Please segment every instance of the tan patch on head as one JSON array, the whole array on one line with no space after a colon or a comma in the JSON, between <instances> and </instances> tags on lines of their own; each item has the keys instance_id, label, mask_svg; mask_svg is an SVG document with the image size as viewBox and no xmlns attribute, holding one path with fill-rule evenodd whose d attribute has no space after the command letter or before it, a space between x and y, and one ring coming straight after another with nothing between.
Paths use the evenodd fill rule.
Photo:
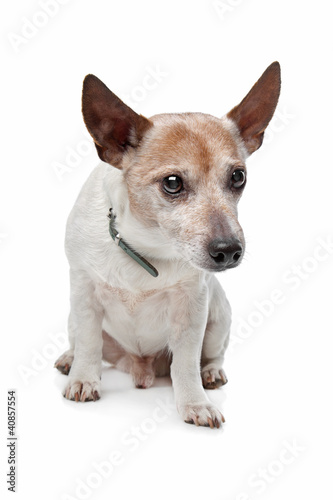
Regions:
<instances>
[{"instance_id":1,"label":"tan patch on head","mask_svg":"<svg viewBox=\"0 0 333 500\"><path fill-rule=\"evenodd\" d=\"M170 247L174 255L179 253L190 262L195 263L198 267L211 269L211 258L209 252L209 243L217 238L229 240L237 237L242 241L242 232L237 219L237 202L239 197L230 187L232 170L244 164L246 158L236 126L227 118L220 119L200 113L178 115L158 115L150 119L154 124L147 134L135 157L129 158L124 171L131 211L138 221L149 229L156 228L165 248ZM164 179L172 175L180 177L184 188L175 197L164 190Z\"/></svg>"},{"instance_id":2,"label":"tan patch on head","mask_svg":"<svg viewBox=\"0 0 333 500\"><path fill-rule=\"evenodd\" d=\"M152 168L162 165L182 164L187 165L199 170L203 173L207 173L216 162L216 155L221 155L232 156L237 154L237 144L231 133L223 124L222 120L211 116L198 113L186 113L178 115L159 115L151 119L155 125L149 144L149 157L154 158L155 162Z\"/></svg>"},{"instance_id":3,"label":"tan patch on head","mask_svg":"<svg viewBox=\"0 0 333 500\"><path fill-rule=\"evenodd\" d=\"M146 218L149 224L154 224L154 214L147 213L147 202L150 196L150 189L155 181L160 181L168 175L178 175L183 178L189 177L193 180L208 179L210 172L213 183L223 175L223 164L230 159L240 158L238 134L231 121L200 113L186 113L182 114L167 114L157 115L149 120L155 124L149 131L136 157L128 158L128 162L124 167L124 172L128 185L128 192L131 208L144 222ZM138 190L145 191L144 198L138 194Z\"/></svg>"}]
</instances>

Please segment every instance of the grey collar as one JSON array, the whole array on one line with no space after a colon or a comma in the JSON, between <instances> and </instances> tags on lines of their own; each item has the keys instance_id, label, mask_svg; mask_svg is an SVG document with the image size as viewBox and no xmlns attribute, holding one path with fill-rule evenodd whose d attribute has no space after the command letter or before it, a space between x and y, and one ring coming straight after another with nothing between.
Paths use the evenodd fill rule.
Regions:
<instances>
[{"instance_id":1,"label":"grey collar","mask_svg":"<svg viewBox=\"0 0 333 500\"><path fill-rule=\"evenodd\" d=\"M108 218L110 219L109 226L109 231L112 238L117 245L142 267L151 275L154 277L157 277L159 273L150 263L137 252L133 249L123 240L118 232L115 227L115 222L116 216L113 212L112 206L109 210Z\"/></svg>"}]
</instances>

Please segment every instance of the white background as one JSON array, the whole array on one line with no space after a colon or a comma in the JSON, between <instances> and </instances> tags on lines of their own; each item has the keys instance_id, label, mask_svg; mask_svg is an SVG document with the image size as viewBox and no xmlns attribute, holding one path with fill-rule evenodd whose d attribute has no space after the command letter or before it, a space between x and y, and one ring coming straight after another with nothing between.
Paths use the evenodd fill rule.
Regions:
<instances>
[{"instance_id":1,"label":"white background","mask_svg":"<svg viewBox=\"0 0 333 500\"><path fill-rule=\"evenodd\" d=\"M7 492L6 392L10 387L17 390L18 413L17 428L17 499L132 498L158 499L177 498L231 500L331 498L332 401L331 365L333 249L322 243L332 241L332 162L330 155L332 136L332 57L331 18L328 1L304 1L224 0L218 9L214 0L135 1L69 0L46 14L37 0L19 1L2 4L1 150L0 237L1 281L1 468L1 495ZM83 182L99 160L85 133L80 110L81 84L86 73L94 73L124 100L130 101L136 111L148 116L160 112L202 111L220 116L240 101L269 64L279 59L282 69L282 91L279 106L263 147L249 159L249 179L238 214L247 238L247 256L241 267L219 276L233 307L233 347L228 351L225 368L230 382L222 389L208 393L227 417L223 430L199 428L184 424L169 403L174 398L169 381L160 379L149 391L134 390L130 377L107 367L103 373L103 398L97 403L77 404L64 400L60 392L67 380L51 366L62 350L53 339L63 339L69 307L68 268L63 249L65 221ZM108 461L103 470L108 477L97 475L95 465ZM110 458L118 451L118 463L111 472ZM155 81L146 77L153 69L160 74ZM75 491L81 480L91 487ZM59 174L59 164L68 168ZM279 304L271 302L279 293Z\"/></svg>"}]
</instances>

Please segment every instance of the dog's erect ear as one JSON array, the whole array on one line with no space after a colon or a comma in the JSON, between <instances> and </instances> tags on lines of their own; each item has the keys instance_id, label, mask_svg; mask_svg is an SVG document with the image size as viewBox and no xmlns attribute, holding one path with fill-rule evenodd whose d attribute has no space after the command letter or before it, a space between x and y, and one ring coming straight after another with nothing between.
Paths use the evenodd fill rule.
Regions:
<instances>
[{"instance_id":1,"label":"dog's erect ear","mask_svg":"<svg viewBox=\"0 0 333 500\"><path fill-rule=\"evenodd\" d=\"M82 99L82 111L84 120L88 130L94 140L99 157L104 161L120 168L124 153L130 148L134 148L138 146L144 134L153 125L148 119L136 113L123 102L105 86L103 82L94 75L90 74L85 77L83 84Z\"/></svg>"},{"instance_id":2,"label":"dog's erect ear","mask_svg":"<svg viewBox=\"0 0 333 500\"><path fill-rule=\"evenodd\" d=\"M263 140L264 132L273 115L279 98L281 82L280 71L280 66L278 62L273 62L262 75L239 105L233 108L226 116L231 119L236 123L249 154L251 154L261 146Z\"/></svg>"}]
</instances>

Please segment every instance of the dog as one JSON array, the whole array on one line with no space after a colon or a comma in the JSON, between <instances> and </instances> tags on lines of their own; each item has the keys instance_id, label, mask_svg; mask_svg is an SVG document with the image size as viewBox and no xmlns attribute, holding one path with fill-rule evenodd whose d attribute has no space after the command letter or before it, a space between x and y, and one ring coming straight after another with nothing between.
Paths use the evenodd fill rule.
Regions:
<instances>
[{"instance_id":1,"label":"dog","mask_svg":"<svg viewBox=\"0 0 333 500\"><path fill-rule=\"evenodd\" d=\"M279 62L274 62L268 67L243 100L221 119L202 113L162 114L147 118L138 114L125 104L94 75L87 75L83 82L82 111L86 126L94 141L101 164L95 168L84 185L69 216L66 233L66 252L70 266L71 306L68 325L70 348L55 363L56 368L69 377L63 396L74 401L94 401L100 398L102 359L131 374L136 388L149 388L157 376L171 375L177 409L183 421L200 426L220 427L225 420L219 409L210 402L204 389L214 389L228 382L222 366L229 338L231 310L223 290L214 273L233 268L241 263L245 249L244 235L237 218L237 205L246 184L246 158L261 146L265 130L273 115L278 101L281 83Z\"/></svg>"}]
</instances>

